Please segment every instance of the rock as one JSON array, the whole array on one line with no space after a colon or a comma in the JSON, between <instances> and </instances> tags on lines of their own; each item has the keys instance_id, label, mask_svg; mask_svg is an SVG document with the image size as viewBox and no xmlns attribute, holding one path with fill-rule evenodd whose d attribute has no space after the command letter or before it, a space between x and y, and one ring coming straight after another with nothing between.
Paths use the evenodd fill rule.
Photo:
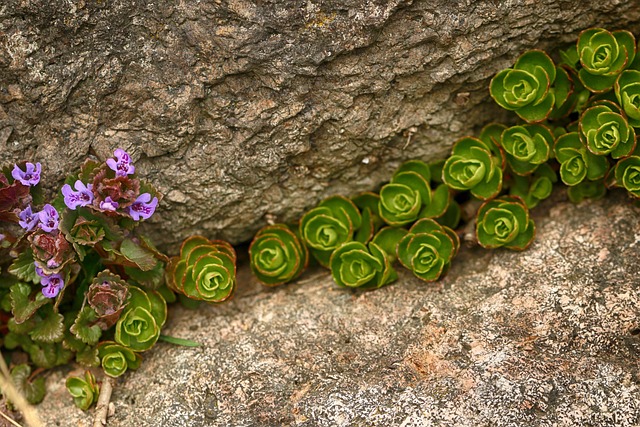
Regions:
<instances>
[{"instance_id":1,"label":"rock","mask_svg":"<svg viewBox=\"0 0 640 427\"><path fill-rule=\"evenodd\" d=\"M523 253L464 247L445 280L425 285L403 269L398 283L367 293L336 290L327 271L310 271L294 284L274 289L262 289L249 274L246 264L240 269L239 294L227 305L201 307L195 311L173 307L166 334L202 342L202 347L194 349L160 343L146 354L140 370L126 374L114 388L115 413L108 423L115 426L405 426L637 426L640 422L640 373L637 365L640 354L640 263L640 212L620 192L600 201L571 205L561 191L534 211L538 233L535 243ZM63 386L67 368L48 377L49 394L38 409L48 425L90 426L92 414L75 409Z\"/></svg>"},{"instance_id":2,"label":"rock","mask_svg":"<svg viewBox=\"0 0 640 427\"><path fill-rule=\"evenodd\" d=\"M637 32L640 28L640 1L520 1L516 2L423 0L231 1L190 2L126 0L66 1L4 0L0 14L0 165L25 159L42 161L49 189L60 188L64 174L76 168L90 154L104 160L119 146L131 152L140 172L167 196L145 230L164 248L175 254L177 242L194 233L229 239L234 243L248 240L270 217L278 221L293 221L325 196L372 190L388 178L401 161L411 158L433 159L446 156L453 141L489 121L506 118L488 98L488 80L528 48L555 48L574 41L581 30L594 25Z\"/></svg>"}]
</instances>

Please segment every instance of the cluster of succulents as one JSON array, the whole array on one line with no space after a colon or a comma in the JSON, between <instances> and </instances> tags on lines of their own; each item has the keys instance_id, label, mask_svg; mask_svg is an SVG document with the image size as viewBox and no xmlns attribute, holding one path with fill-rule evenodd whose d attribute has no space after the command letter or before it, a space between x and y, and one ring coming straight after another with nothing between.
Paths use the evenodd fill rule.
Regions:
<instances>
[{"instance_id":1,"label":"cluster of succulents","mask_svg":"<svg viewBox=\"0 0 640 427\"><path fill-rule=\"evenodd\" d=\"M142 352L151 348L157 341L167 316L167 300L176 299L164 284L164 271L167 258L144 237L135 233L138 224L154 215L160 196L155 189L137 178L131 157L121 148L106 162L86 161L78 173L69 176L59 192L49 204L45 202L41 185L42 165L25 162L4 169L0 175L0 268L0 313L1 347L12 352L12 360L30 361L12 367L12 377L33 404L44 397L44 381L30 368L47 369L74 361L88 368L101 366L106 375L116 377L139 366ZM97 398L97 381L90 372L83 378L70 378L67 385L77 404L86 410Z\"/></svg>"},{"instance_id":2,"label":"cluster of succulents","mask_svg":"<svg viewBox=\"0 0 640 427\"><path fill-rule=\"evenodd\" d=\"M533 50L522 54L511 67L497 73L490 83L490 94L498 105L516 114L523 122L510 127L495 123L485 126L478 137L466 136L453 143L451 155L443 161L426 164L418 160L411 160L400 166L378 193L365 193L350 199L339 196L331 197L306 213L298 224L270 226L259 232L252 244L251 264L258 279L268 285L286 283L300 275L305 246L321 265L330 269L337 285L343 287L376 288L391 282L397 277L394 266L402 265L424 281L438 280L448 269L459 245L459 239L454 229L465 227L464 222L473 222L477 243L484 247L523 250L531 244L535 235L535 226L528 211L550 196L554 185L560 180L568 187L569 198L576 203L588 198L602 197L611 186L625 187L632 196L640 198L640 154L636 142L636 130L640 125L640 63L634 36L627 31L609 31L596 27L582 32L575 45L559 53L560 62L556 63L545 51ZM470 206L478 206L475 216L461 218L460 203L471 201ZM269 236L273 227L287 231L287 243ZM266 265L275 270L277 264L279 281L264 274Z\"/></svg>"}]
</instances>

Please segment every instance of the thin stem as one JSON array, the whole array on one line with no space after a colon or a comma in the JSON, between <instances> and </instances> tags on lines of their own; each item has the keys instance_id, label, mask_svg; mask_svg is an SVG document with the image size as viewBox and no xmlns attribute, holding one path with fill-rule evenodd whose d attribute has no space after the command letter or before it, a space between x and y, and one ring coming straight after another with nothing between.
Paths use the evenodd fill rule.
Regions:
<instances>
[{"instance_id":1,"label":"thin stem","mask_svg":"<svg viewBox=\"0 0 640 427\"><path fill-rule=\"evenodd\" d=\"M4 412L0 411L0 415L6 419L9 422L13 425L18 427L22 427L21 425L11 418L7 416Z\"/></svg>"},{"instance_id":2,"label":"thin stem","mask_svg":"<svg viewBox=\"0 0 640 427\"><path fill-rule=\"evenodd\" d=\"M99 397L98 399L93 427L103 427L106 425L110 400L113 389L112 381L113 381L111 377L105 376L101 386Z\"/></svg>"}]
</instances>

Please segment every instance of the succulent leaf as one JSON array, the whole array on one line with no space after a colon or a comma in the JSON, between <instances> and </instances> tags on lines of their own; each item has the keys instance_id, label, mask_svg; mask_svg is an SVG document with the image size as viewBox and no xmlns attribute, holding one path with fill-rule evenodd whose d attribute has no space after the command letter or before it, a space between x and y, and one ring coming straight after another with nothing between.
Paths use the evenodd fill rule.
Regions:
<instances>
[{"instance_id":1,"label":"succulent leaf","mask_svg":"<svg viewBox=\"0 0 640 427\"><path fill-rule=\"evenodd\" d=\"M494 248L503 247L515 250L524 250L532 243L535 233L535 225L529 217L529 212L524 202L519 197L511 196L503 196L484 203L478 211L476 222L476 234L479 244L486 248Z\"/></svg>"},{"instance_id":2,"label":"succulent leaf","mask_svg":"<svg viewBox=\"0 0 640 427\"><path fill-rule=\"evenodd\" d=\"M587 147L589 151L594 154L602 156L610 154L615 160L629 155L634 151L636 144L636 136L632 127L630 127L625 117L615 110L611 103L601 103L585 110L581 116L579 128L580 132L580 138Z\"/></svg>"},{"instance_id":3,"label":"succulent leaf","mask_svg":"<svg viewBox=\"0 0 640 427\"><path fill-rule=\"evenodd\" d=\"M393 268L389 259L385 252L379 246L372 242L367 246L362 243L353 241L349 242L343 244L333 252L330 262L331 270L335 283L342 287L353 288L374 289L385 285L397 279L397 274Z\"/></svg>"},{"instance_id":4,"label":"succulent leaf","mask_svg":"<svg viewBox=\"0 0 640 427\"><path fill-rule=\"evenodd\" d=\"M99 387L93 374L86 370L84 378L80 377L69 377L66 381L66 387L73 398L75 405L79 408L86 411L95 403L97 402L99 394Z\"/></svg>"},{"instance_id":5,"label":"succulent leaf","mask_svg":"<svg viewBox=\"0 0 640 427\"><path fill-rule=\"evenodd\" d=\"M615 83L615 94L618 102L622 107L627 117L629 124L634 127L639 128L640 126L640 71L636 70L625 70L620 74Z\"/></svg>"},{"instance_id":6,"label":"succulent leaf","mask_svg":"<svg viewBox=\"0 0 640 427\"><path fill-rule=\"evenodd\" d=\"M128 369L135 370L139 367L142 359L142 357L137 353L128 348L111 341L103 341L98 346L98 355L101 361L101 365L106 375L116 378L125 373Z\"/></svg>"},{"instance_id":7,"label":"succulent leaf","mask_svg":"<svg viewBox=\"0 0 640 427\"><path fill-rule=\"evenodd\" d=\"M267 286L275 286L292 281L302 273L308 264L309 257L307 249L300 241L294 232L284 224L276 224L264 227L256 234L249 247L250 267L260 282Z\"/></svg>"}]
</instances>

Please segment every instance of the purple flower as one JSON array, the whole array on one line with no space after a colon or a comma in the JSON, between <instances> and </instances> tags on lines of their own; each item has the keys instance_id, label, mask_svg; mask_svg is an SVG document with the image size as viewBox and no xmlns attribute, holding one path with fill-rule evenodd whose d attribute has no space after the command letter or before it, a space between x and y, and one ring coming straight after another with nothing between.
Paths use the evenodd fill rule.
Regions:
<instances>
[{"instance_id":1,"label":"purple flower","mask_svg":"<svg viewBox=\"0 0 640 427\"><path fill-rule=\"evenodd\" d=\"M128 209L131 216L135 221L139 221L141 219L147 219L153 214L158 203L157 197L154 197L152 201L150 193L144 193L138 196L136 200Z\"/></svg>"},{"instance_id":2,"label":"purple flower","mask_svg":"<svg viewBox=\"0 0 640 427\"><path fill-rule=\"evenodd\" d=\"M135 167L131 163L131 159L128 153L120 148L117 148L114 153L116 160L111 158L106 160L106 164L110 167L109 168L116 172L116 176L124 176L135 173Z\"/></svg>"},{"instance_id":3,"label":"purple flower","mask_svg":"<svg viewBox=\"0 0 640 427\"><path fill-rule=\"evenodd\" d=\"M26 186L34 186L38 184L40 180L41 169L41 165L39 162L35 164L28 162L26 164L26 171L23 171L15 164L11 174L15 180L20 182Z\"/></svg>"},{"instance_id":4,"label":"purple flower","mask_svg":"<svg viewBox=\"0 0 640 427\"><path fill-rule=\"evenodd\" d=\"M46 232L51 232L57 229L58 223L59 218L58 213L54 207L50 204L46 204L41 212L38 213L39 218L40 222L40 228Z\"/></svg>"},{"instance_id":5,"label":"purple flower","mask_svg":"<svg viewBox=\"0 0 640 427\"><path fill-rule=\"evenodd\" d=\"M45 274L42 269L36 266L36 272L41 278L42 292L45 297L49 298L53 298L57 296L60 291L64 286L64 281L61 274L57 273L49 275Z\"/></svg>"},{"instance_id":6,"label":"purple flower","mask_svg":"<svg viewBox=\"0 0 640 427\"><path fill-rule=\"evenodd\" d=\"M73 191L70 185L66 184L62 187L61 191L64 196L64 202L69 209L74 210L79 206L87 206L93 202L92 184L86 185L79 180L77 180L74 185L74 186L77 191Z\"/></svg>"},{"instance_id":7,"label":"purple flower","mask_svg":"<svg viewBox=\"0 0 640 427\"><path fill-rule=\"evenodd\" d=\"M100 203L100 209L107 211L114 211L119 207L119 203L112 200L110 196L107 196L105 200L101 202Z\"/></svg>"},{"instance_id":8,"label":"purple flower","mask_svg":"<svg viewBox=\"0 0 640 427\"><path fill-rule=\"evenodd\" d=\"M37 212L33 213L30 205L23 210L18 215L20 219L19 221L19 225L28 232L32 230L38 223L40 219L39 218L39 213Z\"/></svg>"}]
</instances>

